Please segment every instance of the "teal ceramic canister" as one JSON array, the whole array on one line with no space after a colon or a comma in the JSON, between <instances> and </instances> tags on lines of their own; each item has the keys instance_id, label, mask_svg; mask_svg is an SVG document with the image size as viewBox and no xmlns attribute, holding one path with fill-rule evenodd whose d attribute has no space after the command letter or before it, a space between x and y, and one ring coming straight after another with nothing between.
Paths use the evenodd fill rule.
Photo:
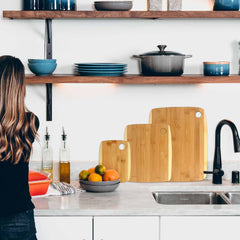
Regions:
<instances>
[{"instance_id":1,"label":"teal ceramic canister","mask_svg":"<svg viewBox=\"0 0 240 240\"><path fill-rule=\"evenodd\" d=\"M230 63L228 62L222 61L220 62L203 62L204 68L204 75L207 76L227 76L229 75Z\"/></svg>"},{"instance_id":2,"label":"teal ceramic canister","mask_svg":"<svg viewBox=\"0 0 240 240\"><path fill-rule=\"evenodd\" d=\"M215 0L214 6L213 10L218 11L238 11L239 9L239 0Z\"/></svg>"}]
</instances>

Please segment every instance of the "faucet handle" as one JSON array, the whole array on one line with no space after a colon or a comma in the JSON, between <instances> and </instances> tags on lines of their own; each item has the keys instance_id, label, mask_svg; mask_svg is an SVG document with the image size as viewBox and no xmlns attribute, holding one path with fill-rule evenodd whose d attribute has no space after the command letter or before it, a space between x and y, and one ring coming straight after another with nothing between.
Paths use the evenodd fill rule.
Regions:
<instances>
[{"instance_id":1,"label":"faucet handle","mask_svg":"<svg viewBox=\"0 0 240 240\"><path fill-rule=\"evenodd\" d=\"M219 176L223 176L224 175L224 171L221 169L215 169L212 171L204 171L205 174L214 174Z\"/></svg>"},{"instance_id":2,"label":"faucet handle","mask_svg":"<svg viewBox=\"0 0 240 240\"><path fill-rule=\"evenodd\" d=\"M222 176L224 175L224 171L221 169L215 169L212 171L204 171L204 173L209 174L213 174L213 176L212 183L215 184L222 184Z\"/></svg>"},{"instance_id":3,"label":"faucet handle","mask_svg":"<svg viewBox=\"0 0 240 240\"><path fill-rule=\"evenodd\" d=\"M204 174L213 174L213 171L204 171Z\"/></svg>"}]
</instances>

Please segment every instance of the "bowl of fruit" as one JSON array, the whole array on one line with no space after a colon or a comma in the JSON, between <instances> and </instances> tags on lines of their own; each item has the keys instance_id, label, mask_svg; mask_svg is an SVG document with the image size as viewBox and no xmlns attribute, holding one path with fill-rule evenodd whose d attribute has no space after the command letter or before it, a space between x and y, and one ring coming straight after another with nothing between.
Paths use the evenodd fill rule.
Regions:
<instances>
[{"instance_id":1,"label":"bowl of fruit","mask_svg":"<svg viewBox=\"0 0 240 240\"><path fill-rule=\"evenodd\" d=\"M87 170L82 170L79 174L79 178L80 186L85 190L91 192L111 192L115 190L119 185L120 184L120 180L119 175L117 171L113 169L106 169L105 166L101 165L97 165L96 167L93 167Z\"/></svg>"}]
</instances>

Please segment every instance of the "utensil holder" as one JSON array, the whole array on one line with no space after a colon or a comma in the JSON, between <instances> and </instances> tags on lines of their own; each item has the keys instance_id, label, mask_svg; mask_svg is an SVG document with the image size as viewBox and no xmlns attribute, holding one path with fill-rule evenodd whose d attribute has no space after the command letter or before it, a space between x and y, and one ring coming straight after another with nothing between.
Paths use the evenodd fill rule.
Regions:
<instances>
[{"instance_id":1,"label":"utensil holder","mask_svg":"<svg viewBox=\"0 0 240 240\"><path fill-rule=\"evenodd\" d=\"M182 10L182 0L168 0L168 10L171 11L178 11Z\"/></svg>"}]
</instances>

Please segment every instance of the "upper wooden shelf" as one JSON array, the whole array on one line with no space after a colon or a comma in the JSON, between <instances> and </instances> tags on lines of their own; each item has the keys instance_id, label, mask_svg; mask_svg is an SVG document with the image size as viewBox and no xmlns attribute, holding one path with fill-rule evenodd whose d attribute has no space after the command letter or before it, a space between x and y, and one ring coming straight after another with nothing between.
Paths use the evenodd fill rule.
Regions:
<instances>
[{"instance_id":1,"label":"upper wooden shelf","mask_svg":"<svg viewBox=\"0 0 240 240\"><path fill-rule=\"evenodd\" d=\"M106 83L129 84L189 84L212 83L240 83L240 75L223 76L217 77L219 76L212 76L194 75L172 76L152 76L130 75L126 75L118 77L94 77L84 76L62 75L53 75L49 76L39 77L32 75L27 75L26 80L27 84L31 84L54 83Z\"/></svg>"},{"instance_id":2,"label":"upper wooden shelf","mask_svg":"<svg viewBox=\"0 0 240 240\"><path fill-rule=\"evenodd\" d=\"M240 18L240 11L3 11L3 17L13 19L44 19L67 18L71 19L78 18L132 18L153 19L157 19L180 18Z\"/></svg>"}]
</instances>

